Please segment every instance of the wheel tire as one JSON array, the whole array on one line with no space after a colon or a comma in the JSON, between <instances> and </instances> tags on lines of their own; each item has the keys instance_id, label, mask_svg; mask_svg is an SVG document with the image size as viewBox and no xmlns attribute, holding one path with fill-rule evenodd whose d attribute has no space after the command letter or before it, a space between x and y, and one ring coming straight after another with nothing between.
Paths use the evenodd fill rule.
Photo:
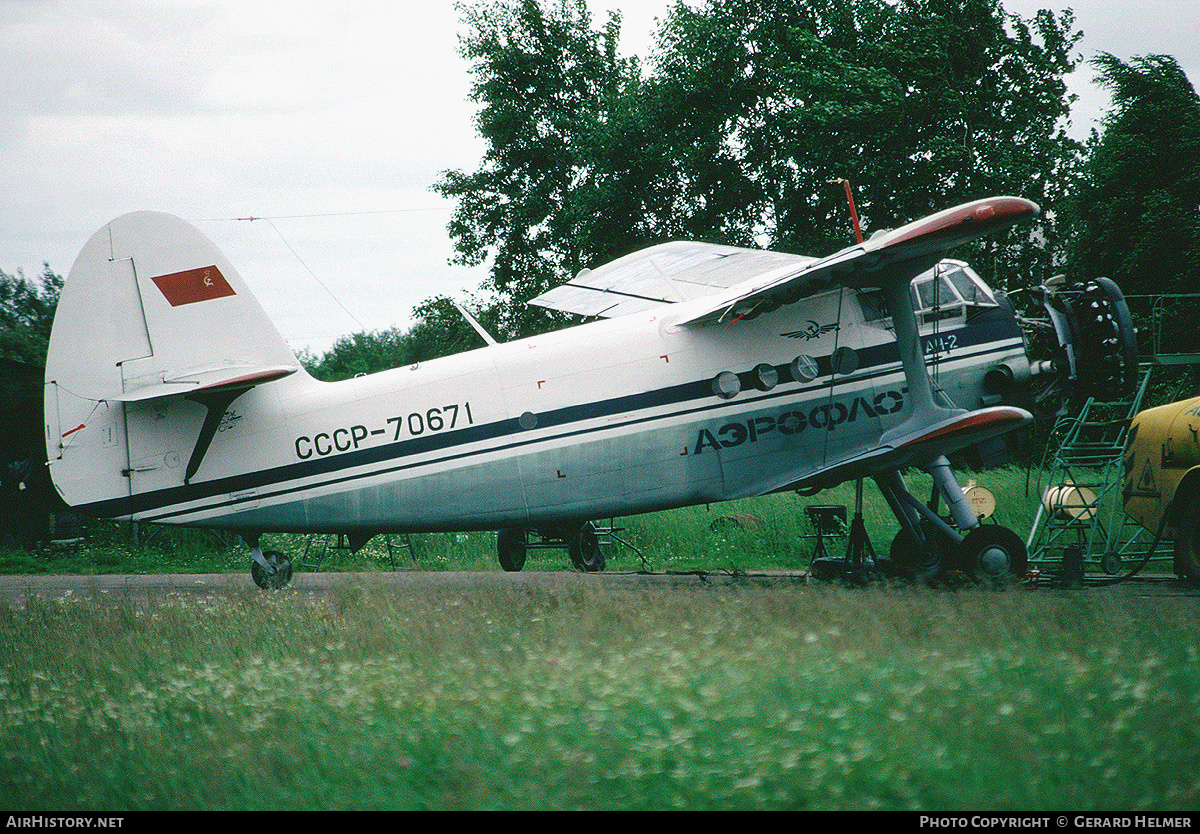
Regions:
<instances>
[{"instance_id":1,"label":"wheel tire","mask_svg":"<svg viewBox=\"0 0 1200 834\"><path fill-rule=\"evenodd\" d=\"M977 581L997 583L1015 577L1023 577L1027 571L1028 557L1024 541L1015 533L1007 528L996 525L983 525L968 532L959 547L958 560L962 570L974 577Z\"/></svg>"},{"instance_id":2,"label":"wheel tire","mask_svg":"<svg viewBox=\"0 0 1200 834\"><path fill-rule=\"evenodd\" d=\"M499 563L505 571L515 572L523 569L526 560L527 550L526 535L524 529L508 528L497 532L497 547Z\"/></svg>"},{"instance_id":3,"label":"wheel tire","mask_svg":"<svg viewBox=\"0 0 1200 834\"><path fill-rule=\"evenodd\" d=\"M1120 573L1122 561L1118 553L1105 553L1100 558L1100 565L1105 574L1112 576Z\"/></svg>"},{"instance_id":4,"label":"wheel tire","mask_svg":"<svg viewBox=\"0 0 1200 834\"><path fill-rule=\"evenodd\" d=\"M567 537L568 553L573 566L578 570L585 572L594 572L603 571L606 565L606 561L598 540L594 526L591 522L587 522L569 533Z\"/></svg>"},{"instance_id":5,"label":"wheel tire","mask_svg":"<svg viewBox=\"0 0 1200 834\"><path fill-rule=\"evenodd\" d=\"M921 527L926 539L924 546L903 528L897 532L890 545L889 554L891 562L915 578L922 579L929 579L938 575L946 565L945 551L947 542L944 536L938 534L929 524L922 522Z\"/></svg>"},{"instance_id":6,"label":"wheel tire","mask_svg":"<svg viewBox=\"0 0 1200 834\"><path fill-rule=\"evenodd\" d=\"M1187 499L1179 516L1180 521L1176 529L1174 548L1174 570L1178 576L1192 580L1200 580L1200 494Z\"/></svg>"},{"instance_id":7,"label":"wheel tire","mask_svg":"<svg viewBox=\"0 0 1200 834\"><path fill-rule=\"evenodd\" d=\"M291 561L282 553L278 551L268 551L263 553L264 558L275 568L275 573L271 574L255 561L251 561L251 576L258 587L267 590L272 590L284 588L289 584L293 573L293 567Z\"/></svg>"}]
</instances>

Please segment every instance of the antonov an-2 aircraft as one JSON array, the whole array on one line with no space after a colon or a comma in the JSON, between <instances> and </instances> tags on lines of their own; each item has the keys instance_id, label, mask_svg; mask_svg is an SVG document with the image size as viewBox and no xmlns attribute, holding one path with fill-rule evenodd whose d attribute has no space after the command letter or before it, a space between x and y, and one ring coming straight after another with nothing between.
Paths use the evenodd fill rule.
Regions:
<instances>
[{"instance_id":1,"label":"antonov an-2 aircraft","mask_svg":"<svg viewBox=\"0 0 1200 834\"><path fill-rule=\"evenodd\" d=\"M526 531L548 531L563 538L578 569L604 567L591 520L873 477L902 525L890 555L920 575L949 563L986 578L1024 572L1025 548L1019 536L974 517L945 455L1020 427L1032 418L1028 410L1005 404L980 407L998 382L1028 379L1031 369L1017 321L967 265L943 259L953 247L1036 215L1037 205L1016 197L995 197L952 208L819 259L686 241L653 246L582 274L531 303L599 319L539 336L335 383L318 382L307 374L230 263L206 237L179 218L149 211L124 215L101 228L83 248L61 293L46 365L45 426L51 477L66 503L89 515L237 531L250 543L252 575L262 587L282 587L292 576L288 558L258 547L263 532L345 533L354 547L379 533L497 530L501 563L510 571L523 565ZM929 472L953 519L953 527L906 490L899 471L909 466ZM925 360L936 359L936 386Z\"/></svg>"}]
</instances>

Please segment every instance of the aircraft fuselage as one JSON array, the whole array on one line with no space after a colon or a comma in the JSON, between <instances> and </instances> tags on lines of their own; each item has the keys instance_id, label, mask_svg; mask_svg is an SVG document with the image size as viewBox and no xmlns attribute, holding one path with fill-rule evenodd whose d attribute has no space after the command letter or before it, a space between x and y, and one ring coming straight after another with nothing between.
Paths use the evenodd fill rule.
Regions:
<instances>
[{"instance_id":1,"label":"aircraft fuselage","mask_svg":"<svg viewBox=\"0 0 1200 834\"><path fill-rule=\"evenodd\" d=\"M649 312L610 319L345 381L325 384L301 373L243 393L226 408L207 455L187 484L183 473L206 410L183 397L114 404L113 431L128 437L128 493L81 508L99 515L259 532L420 532L545 526L755 495L784 484L829 486L830 473L910 415L910 403L888 319L869 321L857 291L839 288L813 297L801 308L785 307L753 319L698 327L673 327L669 316ZM978 408L984 371L999 364L1029 368L1016 320L995 308L978 321L935 321L921 326L921 340L935 383L959 408Z\"/></svg>"}]
</instances>

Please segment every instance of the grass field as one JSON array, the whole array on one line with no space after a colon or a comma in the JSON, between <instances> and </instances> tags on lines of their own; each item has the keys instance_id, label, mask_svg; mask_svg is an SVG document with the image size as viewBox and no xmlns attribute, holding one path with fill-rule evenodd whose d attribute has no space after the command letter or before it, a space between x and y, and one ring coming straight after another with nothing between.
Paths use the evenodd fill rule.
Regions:
<instances>
[{"instance_id":1,"label":"grass field","mask_svg":"<svg viewBox=\"0 0 1200 834\"><path fill-rule=\"evenodd\" d=\"M1107 592L876 585L853 590L834 583L784 586L754 579L658 590L573 575L549 588L488 582L468 590L434 582L402 596L367 574L345 582L326 599L289 590L153 598L148 602L86 594L0 607L0 808L37 811L173 809L654 809L1193 810L1200 805L1200 665L1196 597L1149 599ZM805 503L848 503L827 492L814 500L780 495L756 503L678 511L619 522L657 570L745 570L804 567L811 544L800 511ZM422 537L417 562L429 570L498 570L489 536ZM115 542L91 547L125 568L151 551L245 572L245 554L187 544L183 537L153 543L132 556ZM709 531L711 519L731 511L754 512L762 521L756 530ZM566 568L562 551L538 551L528 570ZM609 562L616 569L638 569L641 560L631 554ZM890 535L891 525L882 514L869 528ZM382 561L368 553L356 567Z\"/></svg>"},{"instance_id":2,"label":"grass field","mask_svg":"<svg viewBox=\"0 0 1200 834\"><path fill-rule=\"evenodd\" d=\"M1186 810L1198 807L1200 677L1195 599L1147 601L1116 594L902 588L845 589L838 585L616 593L578 577L556 591L535 591L487 583L469 592L433 589L401 598L365 580L324 601L287 591L208 598L163 598L144 605L95 598L0 607L0 805L11 810L264 809L661 809Z\"/></svg>"}]
</instances>

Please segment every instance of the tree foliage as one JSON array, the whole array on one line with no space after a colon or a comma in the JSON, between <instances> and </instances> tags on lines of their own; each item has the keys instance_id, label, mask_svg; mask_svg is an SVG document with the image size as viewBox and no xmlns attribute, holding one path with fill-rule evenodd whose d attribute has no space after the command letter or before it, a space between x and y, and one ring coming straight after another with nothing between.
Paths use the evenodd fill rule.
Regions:
<instances>
[{"instance_id":1,"label":"tree foliage","mask_svg":"<svg viewBox=\"0 0 1200 834\"><path fill-rule=\"evenodd\" d=\"M35 365L44 365L54 315L64 279L52 271L48 264L43 264L43 274L34 282L28 281L20 270L15 276L0 271L0 357Z\"/></svg>"},{"instance_id":2,"label":"tree foliage","mask_svg":"<svg viewBox=\"0 0 1200 834\"><path fill-rule=\"evenodd\" d=\"M1041 11L1027 19L1007 12L997 0L678 0L663 17L646 60L617 55L621 18L614 13L597 26L583 0L473 0L463 7L462 53L471 63L477 128L487 147L477 171L445 171L434 189L456 202L449 228L460 264L490 264L489 277L470 304L486 328L502 341L562 325L566 318L522 302L580 271L665 239L691 239L820 255L840 249L853 239L840 178L850 180L867 235L982 195L1006 193L1031 198L1044 209L1035 235L1026 226L960 251L987 279L1002 289L1035 284L1066 267L1075 279L1107 274L1131 292L1191 289L1200 253L1200 101L1175 61L1163 55L1122 62L1106 54L1094 62L1113 95L1113 109L1085 149L1066 135L1071 100L1065 85L1079 38L1071 12ZM484 344L449 298L435 296L415 308L413 327L347 335L320 358L302 357L318 378L336 379L412 364ZM0 355L41 362L61 280L47 268L38 285L0 273Z\"/></svg>"},{"instance_id":3,"label":"tree foliage","mask_svg":"<svg viewBox=\"0 0 1200 834\"><path fill-rule=\"evenodd\" d=\"M1071 50L1078 37L1070 13L1040 12L1030 20L1008 15L997 0L715 0L670 7L647 65L615 56L619 18L594 30L582 0L510 0L467 8L464 53L474 62L480 133L489 143L483 166L476 173L446 172L437 189L459 202L449 230L464 261L477 264L492 256L491 287L517 301L635 248L666 239L687 238L824 255L850 240L847 208L831 178L850 178L868 231L892 226L969 199L1001 192L1029 197L1049 210L1037 245L991 242L981 270L995 281L1045 279L1051 268L1054 208L1080 149L1064 133L1070 102L1062 77L1074 68Z\"/></svg>"},{"instance_id":4,"label":"tree foliage","mask_svg":"<svg viewBox=\"0 0 1200 834\"><path fill-rule=\"evenodd\" d=\"M476 118L479 133L488 143L481 169L473 173L447 172L435 188L459 201L449 227L462 263L477 265L492 256L490 287L508 296L527 298L586 264L580 227L587 222L573 198L589 165L587 146L609 103L620 93L621 81L634 75L634 64L616 57L617 17L600 30L593 30L585 0L562 0L558 5L544 7L536 0L481 4L465 9L462 54L474 65L473 99L481 105Z\"/></svg>"},{"instance_id":5,"label":"tree foliage","mask_svg":"<svg viewBox=\"0 0 1200 834\"><path fill-rule=\"evenodd\" d=\"M395 368L414 365L442 356L450 355L483 346L483 339L466 320L447 296L437 296L420 303L413 311L415 322L408 330L402 330L395 327L385 330L356 333L339 339L319 358L304 354L301 359L310 373L319 379L333 381ZM496 333L494 326L500 323L501 305L490 305L482 310L481 323L489 333Z\"/></svg>"},{"instance_id":6,"label":"tree foliage","mask_svg":"<svg viewBox=\"0 0 1200 834\"><path fill-rule=\"evenodd\" d=\"M1101 83L1112 92L1112 106L1102 123L1102 131L1093 134L1072 205L1074 226L1069 256L1073 274L1081 278L1110 277L1128 294L1194 291L1200 269L1200 98L1176 61L1167 55L1140 56L1127 63L1107 53L1093 60Z\"/></svg>"},{"instance_id":7,"label":"tree foliage","mask_svg":"<svg viewBox=\"0 0 1200 834\"><path fill-rule=\"evenodd\" d=\"M724 146L737 155L738 166L757 189L762 230L770 247L821 255L846 245L849 236L847 211L841 189L830 186L830 179L845 177L853 183L858 209L868 232L897 225L967 200L1004 192L1025 196L1050 209L1060 196L1061 171L1072 164L1078 147L1064 133L1070 102L1062 77L1074 67L1070 52L1077 38L1069 11L1057 18L1043 11L1030 22L1004 12L998 0L807 0L801 3L774 0L713 0L695 7L677 6L665 29L658 62L664 85L675 90L676 111L695 113L685 127L715 152ZM1022 259L1029 246L999 250L996 242L987 243L1002 261L998 277L994 258L979 266L1002 280L1048 268L1048 253L1038 252L1042 264Z\"/></svg>"}]
</instances>

